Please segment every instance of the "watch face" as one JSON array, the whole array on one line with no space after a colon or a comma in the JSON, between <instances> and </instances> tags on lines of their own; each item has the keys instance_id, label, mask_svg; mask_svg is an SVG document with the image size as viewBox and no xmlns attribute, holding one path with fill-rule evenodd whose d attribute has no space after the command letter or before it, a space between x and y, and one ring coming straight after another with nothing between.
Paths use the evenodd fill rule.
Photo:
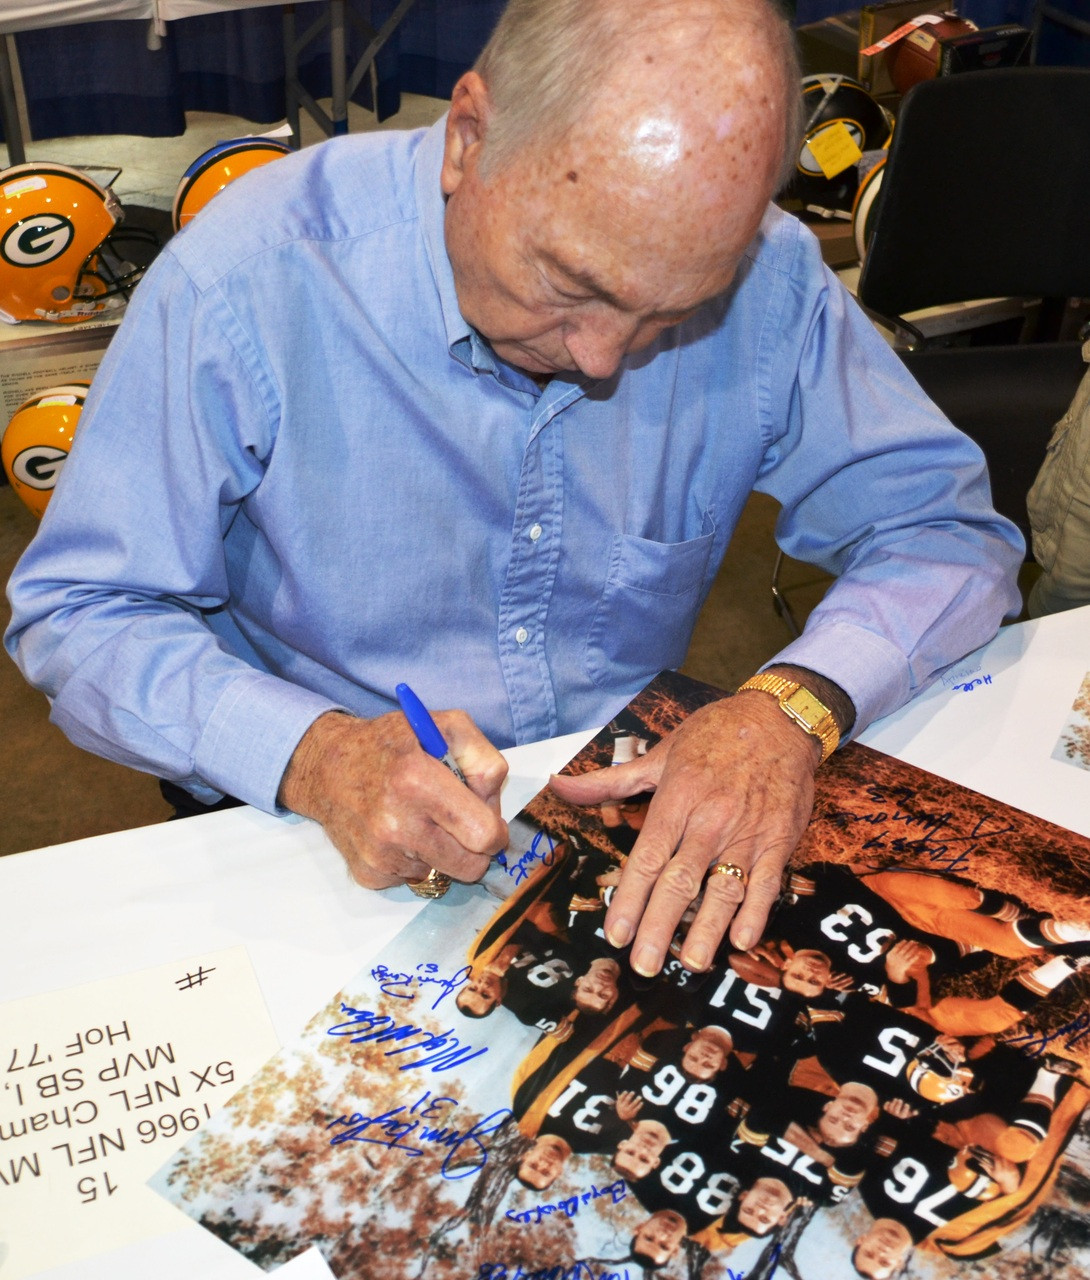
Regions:
<instances>
[{"instance_id":1,"label":"watch face","mask_svg":"<svg viewBox=\"0 0 1090 1280\"><path fill-rule=\"evenodd\" d=\"M830 713L827 707L814 695L804 688L800 687L784 700L784 704L809 725L813 727L818 725Z\"/></svg>"}]
</instances>

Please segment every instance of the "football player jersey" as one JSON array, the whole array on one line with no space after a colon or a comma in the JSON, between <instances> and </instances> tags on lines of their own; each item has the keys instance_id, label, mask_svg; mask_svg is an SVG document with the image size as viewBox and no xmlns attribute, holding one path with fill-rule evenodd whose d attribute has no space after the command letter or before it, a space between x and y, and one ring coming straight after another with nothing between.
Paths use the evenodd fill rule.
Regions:
<instances>
[{"instance_id":1,"label":"football player jersey","mask_svg":"<svg viewBox=\"0 0 1090 1280\"><path fill-rule=\"evenodd\" d=\"M995 1184L983 1171L976 1168L970 1156L938 1141L926 1133L906 1128L898 1135L894 1152L868 1168L859 1189L863 1202L874 1218L893 1218L907 1228L915 1244L996 1194Z\"/></svg>"},{"instance_id":2,"label":"football player jersey","mask_svg":"<svg viewBox=\"0 0 1090 1280\"><path fill-rule=\"evenodd\" d=\"M762 1053L774 1056L788 1053L796 1042L804 1041L809 1035L809 1021L806 1003L798 996L781 988L747 982L728 963L717 964L706 973L694 976L703 980L680 988L681 999L676 1005L686 1023L693 1026L713 1024L722 1026L731 1034L736 1052L748 1054Z\"/></svg>"},{"instance_id":3,"label":"football player jersey","mask_svg":"<svg viewBox=\"0 0 1090 1280\"><path fill-rule=\"evenodd\" d=\"M629 1190L649 1214L666 1209L674 1210L684 1216L689 1235L710 1225L724 1214L733 1201L738 1183L731 1167L735 1162L728 1143L724 1141L715 1149L697 1148L701 1145L678 1138L667 1146L661 1155L659 1167L644 1177L629 1181Z\"/></svg>"},{"instance_id":4,"label":"football player jersey","mask_svg":"<svg viewBox=\"0 0 1090 1280\"><path fill-rule=\"evenodd\" d=\"M839 1202L858 1184L872 1152L871 1136L864 1134L850 1147L822 1149L829 1161L804 1151L786 1136L792 1123L808 1129L816 1125L829 1096L806 1089L777 1087L774 1073L769 1087L762 1092L761 1098L738 1125L731 1143L734 1170L743 1184L748 1186L759 1177L767 1176L782 1179L795 1197L804 1196L816 1203Z\"/></svg>"},{"instance_id":5,"label":"football player jersey","mask_svg":"<svg viewBox=\"0 0 1090 1280\"><path fill-rule=\"evenodd\" d=\"M728 1112L733 1102L744 1095L748 1073L733 1055L729 1057L723 1070L708 1081L692 1080L683 1075L681 1067L684 1050L693 1033L692 1028L655 1033L644 1042L625 1074L623 1088L637 1092L643 1104L638 1118L659 1120L688 1148L706 1154L728 1142L738 1120Z\"/></svg>"},{"instance_id":6,"label":"football player jersey","mask_svg":"<svg viewBox=\"0 0 1090 1280\"><path fill-rule=\"evenodd\" d=\"M519 951L506 970L504 976L506 987L502 1003L522 1023L545 1032L555 1031L562 1020L571 1010L577 959L570 945L558 938L552 937L524 922L513 936L513 942L519 946Z\"/></svg>"},{"instance_id":7,"label":"football player jersey","mask_svg":"<svg viewBox=\"0 0 1090 1280\"><path fill-rule=\"evenodd\" d=\"M899 940L917 940L931 947L941 968L954 966L961 955L955 942L910 927L891 904L870 889L848 868L827 862L807 865L791 874L787 893L776 913L770 936L787 941L795 949L816 949L829 956L834 970L851 975L857 988L869 995L877 995L886 983L885 954Z\"/></svg>"},{"instance_id":8,"label":"football player jersey","mask_svg":"<svg viewBox=\"0 0 1090 1280\"><path fill-rule=\"evenodd\" d=\"M616 1096L619 1090L630 1087L621 1083L624 1068L604 1058L598 1058L589 1064L569 1082L564 1090L549 1107L541 1123L539 1133L559 1136L566 1140L575 1153L611 1152L620 1141L631 1133L631 1125L618 1118L615 1106Z\"/></svg>"},{"instance_id":9,"label":"football player jersey","mask_svg":"<svg viewBox=\"0 0 1090 1280\"><path fill-rule=\"evenodd\" d=\"M911 1014L857 994L839 995L830 1008L812 1012L813 1035L817 1059L837 1084L855 1081L872 1086L881 1102L895 1097L925 1113L968 1096L977 1085L972 1065L938 1041L934 1027Z\"/></svg>"}]
</instances>

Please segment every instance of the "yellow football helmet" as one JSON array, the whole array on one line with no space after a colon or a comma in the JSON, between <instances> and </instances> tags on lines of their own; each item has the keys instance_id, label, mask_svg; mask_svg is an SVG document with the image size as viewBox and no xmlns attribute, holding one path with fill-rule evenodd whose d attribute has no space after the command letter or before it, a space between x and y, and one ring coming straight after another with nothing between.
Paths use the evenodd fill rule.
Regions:
<instances>
[{"instance_id":1,"label":"yellow football helmet","mask_svg":"<svg viewBox=\"0 0 1090 1280\"><path fill-rule=\"evenodd\" d=\"M121 303L139 279L143 269L124 262L109 243L124 214L115 196L78 170L61 164L29 163L0 171L0 319L10 322L44 320L65 323L79 322Z\"/></svg>"},{"instance_id":2,"label":"yellow football helmet","mask_svg":"<svg viewBox=\"0 0 1090 1280\"><path fill-rule=\"evenodd\" d=\"M906 1066L905 1074L914 1092L930 1102L944 1104L958 1100L972 1092L976 1084L974 1071L970 1066L964 1065L951 1055L939 1041L927 1047Z\"/></svg>"},{"instance_id":3,"label":"yellow football helmet","mask_svg":"<svg viewBox=\"0 0 1090 1280\"><path fill-rule=\"evenodd\" d=\"M992 1175L995 1163L1001 1159L979 1146L971 1144L962 1147L952 1157L948 1166L949 1181L966 1197L984 1202L994 1199L1000 1195L1000 1185Z\"/></svg>"},{"instance_id":4,"label":"yellow football helmet","mask_svg":"<svg viewBox=\"0 0 1090 1280\"><path fill-rule=\"evenodd\" d=\"M75 430L89 386L87 382L79 381L48 389L27 400L11 418L0 440L0 455L5 472L17 495L36 517L41 518L49 501L61 468L70 450Z\"/></svg>"},{"instance_id":5,"label":"yellow football helmet","mask_svg":"<svg viewBox=\"0 0 1090 1280\"><path fill-rule=\"evenodd\" d=\"M172 223L175 231L181 230L217 194L238 177L271 161L291 153L291 146L277 138L251 136L220 142L199 156L185 171L177 189L172 209Z\"/></svg>"}]
</instances>

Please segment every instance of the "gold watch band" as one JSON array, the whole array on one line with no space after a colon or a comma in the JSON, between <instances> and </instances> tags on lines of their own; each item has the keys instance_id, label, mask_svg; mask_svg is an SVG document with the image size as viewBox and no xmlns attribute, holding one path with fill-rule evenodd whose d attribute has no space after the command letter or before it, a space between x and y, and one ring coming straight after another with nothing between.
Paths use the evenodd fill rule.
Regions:
<instances>
[{"instance_id":1,"label":"gold watch band","mask_svg":"<svg viewBox=\"0 0 1090 1280\"><path fill-rule=\"evenodd\" d=\"M837 747L840 740L840 730L832 713L819 698L797 681L770 673L762 673L753 677L740 686L738 692L753 690L770 694L776 698L781 710L795 723L820 741L822 764Z\"/></svg>"}]
</instances>

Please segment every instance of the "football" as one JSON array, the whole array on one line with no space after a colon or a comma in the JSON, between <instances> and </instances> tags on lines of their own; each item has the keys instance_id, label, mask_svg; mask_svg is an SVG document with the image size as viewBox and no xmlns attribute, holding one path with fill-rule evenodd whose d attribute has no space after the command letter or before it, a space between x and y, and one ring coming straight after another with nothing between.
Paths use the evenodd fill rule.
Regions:
<instances>
[{"instance_id":1,"label":"football","mask_svg":"<svg viewBox=\"0 0 1090 1280\"><path fill-rule=\"evenodd\" d=\"M915 83L938 76L941 53L940 39L964 34L979 29L972 21L954 16L944 16L940 22L917 27L888 50L887 63L890 76L895 89L903 95Z\"/></svg>"}]
</instances>

